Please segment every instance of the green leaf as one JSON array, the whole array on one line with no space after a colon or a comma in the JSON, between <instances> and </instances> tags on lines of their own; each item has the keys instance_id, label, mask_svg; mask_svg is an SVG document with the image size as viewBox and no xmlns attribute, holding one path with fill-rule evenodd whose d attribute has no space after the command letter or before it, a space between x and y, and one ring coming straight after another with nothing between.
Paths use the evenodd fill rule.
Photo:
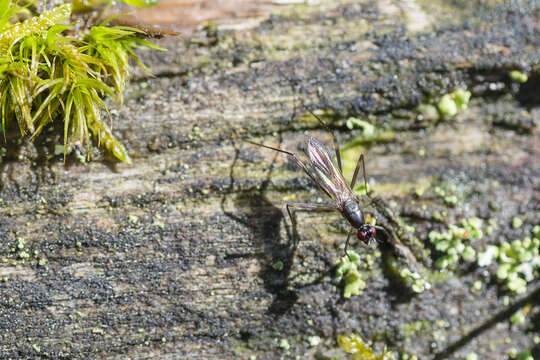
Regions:
<instances>
[{"instance_id":1,"label":"green leaf","mask_svg":"<svg viewBox=\"0 0 540 360\"><path fill-rule=\"evenodd\" d=\"M16 6L12 6L11 1L12 0L0 0L0 30L4 29L9 22L9 20L16 8Z\"/></svg>"}]
</instances>

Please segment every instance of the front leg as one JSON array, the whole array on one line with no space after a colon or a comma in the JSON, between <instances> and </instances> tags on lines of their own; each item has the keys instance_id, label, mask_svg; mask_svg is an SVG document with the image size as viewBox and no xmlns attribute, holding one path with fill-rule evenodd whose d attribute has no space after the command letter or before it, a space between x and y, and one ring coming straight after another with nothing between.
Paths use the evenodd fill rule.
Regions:
<instances>
[{"instance_id":1,"label":"front leg","mask_svg":"<svg viewBox=\"0 0 540 360\"><path fill-rule=\"evenodd\" d=\"M337 211L338 209L337 207L330 205L317 204L301 203L286 203L286 207L291 223L293 239L296 246L297 233L295 217L293 215L296 210L307 211Z\"/></svg>"}]
</instances>

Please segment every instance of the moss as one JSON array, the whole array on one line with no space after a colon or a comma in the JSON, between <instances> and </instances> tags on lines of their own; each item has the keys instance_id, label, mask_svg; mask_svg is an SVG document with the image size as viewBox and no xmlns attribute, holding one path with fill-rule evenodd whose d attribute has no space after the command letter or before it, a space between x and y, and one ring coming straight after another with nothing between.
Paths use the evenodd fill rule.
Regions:
<instances>
[{"instance_id":1,"label":"moss","mask_svg":"<svg viewBox=\"0 0 540 360\"><path fill-rule=\"evenodd\" d=\"M387 352L386 348L381 355L376 355L372 349L367 345L359 335L355 334L348 335L337 335L337 342L341 349L348 353L353 355L352 360L386 360L395 359L395 356L393 352Z\"/></svg>"},{"instance_id":2,"label":"moss","mask_svg":"<svg viewBox=\"0 0 540 360\"><path fill-rule=\"evenodd\" d=\"M278 261L272 264L272 268L278 271L279 271L283 270L284 266L284 265L282 261Z\"/></svg>"},{"instance_id":3,"label":"moss","mask_svg":"<svg viewBox=\"0 0 540 360\"><path fill-rule=\"evenodd\" d=\"M514 217L512 221L512 227L515 229L519 228L523 225L523 221L522 219L518 217Z\"/></svg>"},{"instance_id":4,"label":"moss","mask_svg":"<svg viewBox=\"0 0 540 360\"><path fill-rule=\"evenodd\" d=\"M521 360L534 360L530 349L522 350L524 351L519 352L515 349L511 349L508 354L508 355L510 359Z\"/></svg>"},{"instance_id":5,"label":"moss","mask_svg":"<svg viewBox=\"0 0 540 360\"><path fill-rule=\"evenodd\" d=\"M456 104L457 108L462 111L467 109L470 100L471 94L472 93L468 91L463 89L458 89L452 93L453 99Z\"/></svg>"},{"instance_id":6,"label":"moss","mask_svg":"<svg viewBox=\"0 0 540 360\"><path fill-rule=\"evenodd\" d=\"M462 89L458 89L453 92L442 96L437 106L438 110L442 115L452 117L456 115L460 111L467 110L471 95L469 91Z\"/></svg>"},{"instance_id":7,"label":"moss","mask_svg":"<svg viewBox=\"0 0 540 360\"><path fill-rule=\"evenodd\" d=\"M497 247L497 251L491 250L496 255L498 266L496 273L497 279L506 285L509 290L518 294L526 292L528 283L537 277L540 266L540 257L539 253L540 243L540 226L536 226L533 230L533 238L527 237L522 240L515 240L511 242L504 241Z\"/></svg>"},{"instance_id":8,"label":"moss","mask_svg":"<svg viewBox=\"0 0 540 360\"><path fill-rule=\"evenodd\" d=\"M514 325L519 325L524 323L525 322L527 313L529 312L531 308L530 304L527 304L522 308L515 312L510 318L510 322Z\"/></svg>"},{"instance_id":9,"label":"moss","mask_svg":"<svg viewBox=\"0 0 540 360\"><path fill-rule=\"evenodd\" d=\"M409 287L416 293L421 293L427 290L431 287L429 283L423 279L419 273L413 272L406 268L405 268L400 271L400 276L405 283Z\"/></svg>"},{"instance_id":10,"label":"moss","mask_svg":"<svg viewBox=\"0 0 540 360\"><path fill-rule=\"evenodd\" d=\"M447 231L440 232L434 231L429 232L429 238L435 249L442 254L435 262L435 266L441 270L453 270L459 261L476 262L479 267L486 267L496 261L497 267L495 274L498 280L506 286L508 290L518 294L526 291L528 283L538 276L538 270L540 266L540 257L539 253L540 243L540 226L533 227L533 237L526 237L522 240L503 241L498 245L488 245L485 250L478 253L472 246L475 240L483 239L483 223L481 219L475 218L462 220L461 225L450 225Z\"/></svg>"},{"instance_id":11,"label":"moss","mask_svg":"<svg viewBox=\"0 0 540 360\"><path fill-rule=\"evenodd\" d=\"M455 207L459 205L464 195L457 189L456 185L443 182L436 182L434 183L426 183L423 187L416 190L414 194L418 197L420 197L427 193L436 195L436 196L444 201L444 204L450 207Z\"/></svg>"},{"instance_id":12,"label":"moss","mask_svg":"<svg viewBox=\"0 0 540 360\"><path fill-rule=\"evenodd\" d=\"M441 114L448 116L454 116L458 113L458 108L455 101L454 102L450 94L444 94L438 104L438 110L439 110Z\"/></svg>"},{"instance_id":13,"label":"moss","mask_svg":"<svg viewBox=\"0 0 540 360\"><path fill-rule=\"evenodd\" d=\"M428 236L435 249L443 254L435 261L435 265L439 270L453 269L457 263L461 260L472 262L476 260L476 252L470 244L472 241L481 239L483 237L482 224L482 220L478 218L470 218L462 221L461 226L455 225L450 225L448 230L443 232L431 231Z\"/></svg>"},{"instance_id":14,"label":"moss","mask_svg":"<svg viewBox=\"0 0 540 360\"><path fill-rule=\"evenodd\" d=\"M351 117L346 120L346 126L350 129L358 128L362 130L361 134L343 145L343 149L346 150L352 147L364 144L379 142L386 142L394 140L396 136L395 132L390 130L378 128L369 122L365 120L360 119Z\"/></svg>"},{"instance_id":15,"label":"moss","mask_svg":"<svg viewBox=\"0 0 540 360\"><path fill-rule=\"evenodd\" d=\"M417 116L418 117L416 117L418 121L423 121L425 120L431 122L435 122L439 120L440 119L440 115L437 107L431 104L421 104L416 107Z\"/></svg>"},{"instance_id":16,"label":"moss","mask_svg":"<svg viewBox=\"0 0 540 360\"><path fill-rule=\"evenodd\" d=\"M391 272L392 277L399 281L405 287L415 293L421 293L431 288L431 284L420 275L420 274L405 267L402 267L401 265L394 256L388 256L386 262L388 268Z\"/></svg>"},{"instance_id":17,"label":"moss","mask_svg":"<svg viewBox=\"0 0 540 360\"><path fill-rule=\"evenodd\" d=\"M515 82L522 83L524 83L528 81L528 77L527 74L517 70L514 70L509 73L509 75L510 79Z\"/></svg>"},{"instance_id":18,"label":"moss","mask_svg":"<svg viewBox=\"0 0 540 360\"><path fill-rule=\"evenodd\" d=\"M366 276L358 271L358 267L360 264L360 258L358 254L352 250L348 250L348 255L343 256L339 261L336 268L334 278L334 282L338 284L343 283L343 295L345 298L349 298L354 295L361 295L366 286L365 278Z\"/></svg>"},{"instance_id":19,"label":"moss","mask_svg":"<svg viewBox=\"0 0 540 360\"><path fill-rule=\"evenodd\" d=\"M144 32L133 28L118 26L110 27L105 23L91 27L87 33L83 33L72 24L62 25L71 20L72 4L64 4L22 22L10 23L18 7L9 0L0 0L0 26L0 126L5 140L7 130L13 122L18 125L22 137L27 136L33 139L54 121L63 121L64 139L64 154L72 147L78 144L90 146L92 135L97 144L103 147L120 160L129 163L130 159L125 148L115 137L102 115L102 110L108 114L108 109L103 100L105 96L111 97L119 106L122 102L122 93L125 88L130 68L129 60L133 59L138 65L144 67L133 51L140 46L161 49L138 37Z\"/></svg>"},{"instance_id":20,"label":"moss","mask_svg":"<svg viewBox=\"0 0 540 360\"><path fill-rule=\"evenodd\" d=\"M341 154L343 165L343 171L346 178L351 179L357 164L358 159L362 153L366 153L369 147L374 143L388 142L393 140L397 137L394 131L379 128L367 121L351 117L345 121L347 128L352 129L358 128L362 130L362 133L342 145L341 150ZM356 185L355 190L359 193L365 194L365 185L363 179L359 178Z\"/></svg>"}]
</instances>

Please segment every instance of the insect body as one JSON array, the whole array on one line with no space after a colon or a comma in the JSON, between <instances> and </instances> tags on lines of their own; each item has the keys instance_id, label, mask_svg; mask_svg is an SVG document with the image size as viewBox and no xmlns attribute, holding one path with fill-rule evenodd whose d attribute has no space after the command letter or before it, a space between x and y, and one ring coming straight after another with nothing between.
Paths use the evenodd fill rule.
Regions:
<instances>
[{"instance_id":1,"label":"insect body","mask_svg":"<svg viewBox=\"0 0 540 360\"><path fill-rule=\"evenodd\" d=\"M363 153L359 158L350 185L348 185L343 175L339 145L334 135L323 121L311 112L314 117L332 134L337 163L337 167L324 147L317 139L310 137L307 141L306 153L309 159L308 165L293 153L285 150L247 141L253 144L290 155L318 187L322 191L333 201L333 205L298 203L286 204L287 211L294 227L295 222L290 209L310 211L339 211L346 220L350 223L351 227L346 241L345 252L347 252L350 236L356 230L357 238L368 245L375 239L377 229L388 235L384 228L364 223L364 215L360 205L360 199L353 190L361 165L366 186L366 195L370 197L367 191L367 181Z\"/></svg>"}]
</instances>

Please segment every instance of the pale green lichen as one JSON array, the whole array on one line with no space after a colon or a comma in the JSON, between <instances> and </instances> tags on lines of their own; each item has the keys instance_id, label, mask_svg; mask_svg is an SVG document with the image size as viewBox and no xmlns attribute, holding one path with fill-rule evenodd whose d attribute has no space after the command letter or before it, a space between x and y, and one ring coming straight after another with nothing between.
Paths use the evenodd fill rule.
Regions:
<instances>
[{"instance_id":1,"label":"pale green lichen","mask_svg":"<svg viewBox=\"0 0 540 360\"><path fill-rule=\"evenodd\" d=\"M511 349L508 354L508 355L510 359L521 360L534 360L530 349L527 349L520 352L519 353L517 349Z\"/></svg>"},{"instance_id":2,"label":"pale green lichen","mask_svg":"<svg viewBox=\"0 0 540 360\"><path fill-rule=\"evenodd\" d=\"M454 116L458 113L458 108L455 102L452 98L450 94L444 94L438 104L438 108L441 113L442 114L448 116Z\"/></svg>"},{"instance_id":3,"label":"pale green lichen","mask_svg":"<svg viewBox=\"0 0 540 360\"><path fill-rule=\"evenodd\" d=\"M394 139L396 135L394 131L379 128L369 122L368 121L352 117L351 117L346 120L346 126L350 129L358 128L362 130L362 134L356 137L352 140L344 145L342 149L347 149L354 146L371 142L386 142Z\"/></svg>"},{"instance_id":4,"label":"pale green lichen","mask_svg":"<svg viewBox=\"0 0 540 360\"><path fill-rule=\"evenodd\" d=\"M539 253L540 243L540 227L537 225L533 231L533 238L526 237L522 240L515 240L511 242L504 241L499 245L497 254L498 266L496 273L497 278L501 281L505 283L507 288L513 292L520 294L526 292L527 288L527 284L537 277L540 266L540 257Z\"/></svg>"},{"instance_id":5,"label":"pale green lichen","mask_svg":"<svg viewBox=\"0 0 540 360\"><path fill-rule=\"evenodd\" d=\"M462 89L458 89L453 92L442 96L437 106L439 111L442 115L452 117L456 115L460 111L467 110L471 95L469 91Z\"/></svg>"},{"instance_id":6,"label":"pale green lichen","mask_svg":"<svg viewBox=\"0 0 540 360\"><path fill-rule=\"evenodd\" d=\"M465 110L469 107L468 106L471 96L471 92L468 91L463 89L458 89L452 93L455 102L458 109L459 110Z\"/></svg>"},{"instance_id":7,"label":"pale green lichen","mask_svg":"<svg viewBox=\"0 0 540 360\"><path fill-rule=\"evenodd\" d=\"M347 255L340 258L337 265L334 277L334 282L337 284L342 283L344 288L343 295L345 298L349 298L354 295L360 295L365 288L366 287L365 276L357 270L360 263L360 257L356 252L349 250Z\"/></svg>"},{"instance_id":8,"label":"pale green lichen","mask_svg":"<svg viewBox=\"0 0 540 360\"><path fill-rule=\"evenodd\" d=\"M510 80L521 83L524 83L528 81L528 77L527 74L517 70L514 70L509 73Z\"/></svg>"},{"instance_id":9,"label":"pale green lichen","mask_svg":"<svg viewBox=\"0 0 540 360\"><path fill-rule=\"evenodd\" d=\"M348 335L337 335L337 342L341 349L348 353L353 355L352 360L393 360L397 358L394 353L385 349L381 355L376 355L369 345L365 343L359 335L355 334Z\"/></svg>"},{"instance_id":10,"label":"pale green lichen","mask_svg":"<svg viewBox=\"0 0 540 360\"><path fill-rule=\"evenodd\" d=\"M434 186L433 188L433 192L437 195L444 200L445 204L451 206L455 206L459 203L459 199L457 195L457 188L456 186L452 184L453 185L445 185L444 188L442 186Z\"/></svg>"},{"instance_id":11,"label":"pale green lichen","mask_svg":"<svg viewBox=\"0 0 540 360\"><path fill-rule=\"evenodd\" d=\"M530 311L530 304L528 304L514 313L510 318L510 322L514 325L519 325L525 323L526 318L526 314Z\"/></svg>"},{"instance_id":12,"label":"pale green lichen","mask_svg":"<svg viewBox=\"0 0 540 360\"><path fill-rule=\"evenodd\" d=\"M346 120L346 126L350 129L358 128L362 129L362 133L351 140L342 145L341 154L344 177L350 180L357 165L358 160L361 154L365 153L371 143L386 142L393 140L396 136L395 131L379 128L367 121L352 117ZM363 180L359 178L354 189L357 193L365 194L365 184Z\"/></svg>"},{"instance_id":13,"label":"pale green lichen","mask_svg":"<svg viewBox=\"0 0 540 360\"><path fill-rule=\"evenodd\" d=\"M407 288L418 294L430 289L432 285L426 280L418 273L400 265L400 262L393 256L387 256L386 263L388 268L392 273L394 277L398 280Z\"/></svg>"},{"instance_id":14,"label":"pale green lichen","mask_svg":"<svg viewBox=\"0 0 540 360\"><path fill-rule=\"evenodd\" d=\"M482 220L478 218L470 218L462 221L461 226L454 225L450 225L448 230L443 232L431 231L428 236L435 249L443 254L435 263L436 268L443 270L452 269L460 259L471 262L476 260L476 252L470 243L483 237L482 224Z\"/></svg>"},{"instance_id":15,"label":"pale green lichen","mask_svg":"<svg viewBox=\"0 0 540 360\"><path fill-rule=\"evenodd\" d=\"M431 288L431 286L419 273L412 271L407 268L403 268L399 273L402 280L406 285L416 293L421 293Z\"/></svg>"},{"instance_id":16,"label":"pale green lichen","mask_svg":"<svg viewBox=\"0 0 540 360\"><path fill-rule=\"evenodd\" d=\"M482 267L490 265L493 261L494 260L496 260L499 254L499 249L497 246L491 245L486 246L486 250L478 254L478 258L477 261L478 265Z\"/></svg>"},{"instance_id":17,"label":"pale green lichen","mask_svg":"<svg viewBox=\"0 0 540 360\"><path fill-rule=\"evenodd\" d=\"M527 290L527 284L537 277L540 265L539 249L540 245L540 226L533 227L533 237L526 237L522 240L514 240L510 242L504 240L498 245L487 245L484 251L477 252L472 245L476 241L483 238L482 220L478 218L470 218L462 221L460 226L451 224L446 232L431 231L428 236L435 249L442 254L435 262L435 267L441 270L452 270L459 261L476 262L481 268L496 262L497 268L495 274L498 280L502 283L511 291L518 294L523 293Z\"/></svg>"},{"instance_id":18,"label":"pale green lichen","mask_svg":"<svg viewBox=\"0 0 540 360\"><path fill-rule=\"evenodd\" d=\"M512 221L512 225L514 229L520 228L523 224L523 220L522 219L518 217L514 217Z\"/></svg>"},{"instance_id":19,"label":"pale green lichen","mask_svg":"<svg viewBox=\"0 0 540 360\"><path fill-rule=\"evenodd\" d=\"M278 271L279 271L283 270L284 266L283 262L279 260L279 261L276 262L272 264L272 268Z\"/></svg>"},{"instance_id":20,"label":"pale green lichen","mask_svg":"<svg viewBox=\"0 0 540 360\"><path fill-rule=\"evenodd\" d=\"M423 120L427 120L433 122L438 121L440 117L440 115L437 107L433 105L429 104L419 104L416 110L418 114L417 116L417 120L421 121Z\"/></svg>"}]
</instances>

